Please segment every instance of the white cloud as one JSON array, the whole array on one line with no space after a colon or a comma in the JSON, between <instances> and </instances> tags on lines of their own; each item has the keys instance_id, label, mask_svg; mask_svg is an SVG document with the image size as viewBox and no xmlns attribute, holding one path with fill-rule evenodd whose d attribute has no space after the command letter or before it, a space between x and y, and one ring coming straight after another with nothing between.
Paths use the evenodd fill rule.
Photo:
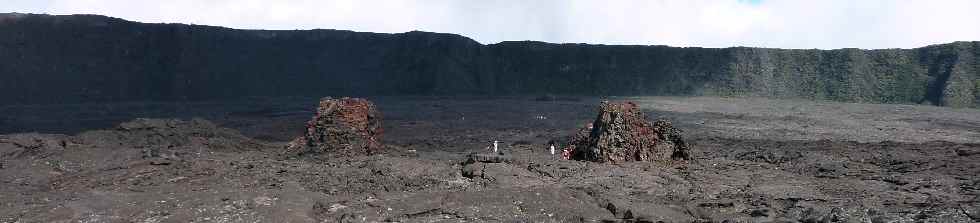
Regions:
<instances>
[{"instance_id":1,"label":"white cloud","mask_svg":"<svg viewBox=\"0 0 980 223\"><path fill-rule=\"evenodd\" d=\"M980 8L980 1L968 0L917 1L901 0L829 0L817 1L763 0L756 4L735 0L598 0L594 1L556 0L523 1L493 0L482 1L446 0L390 1L370 0L277 0L181 0L159 1L121 0L4 0L0 11L9 11L60 14L99 14L145 22L189 23L255 29L308 29L319 28L392 33L420 30L463 34L483 43L494 43L507 40L536 40L552 42L569 42L716 47L747 46L786 48L908 48L960 40L980 40L980 13L972 12Z\"/></svg>"}]
</instances>

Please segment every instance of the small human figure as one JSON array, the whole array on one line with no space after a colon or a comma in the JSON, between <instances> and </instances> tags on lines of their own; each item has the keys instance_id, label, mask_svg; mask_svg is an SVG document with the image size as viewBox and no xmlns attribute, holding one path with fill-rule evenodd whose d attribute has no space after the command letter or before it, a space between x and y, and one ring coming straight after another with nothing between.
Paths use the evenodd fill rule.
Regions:
<instances>
[{"instance_id":1,"label":"small human figure","mask_svg":"<svg viewBox=\"0 0 980 223\"><path fill-rule=\"evenodd\" d=\"M550 153L553 159L555 156L556 151L554 144L550 144Z\"/></svg>"},{"instance_id":2,"label":"small human figure","mask_svg":"<svg viewBox=\"0 0 980 223\"><path fill-rule=\"evenodd\" d=\"M563 160L570 160L572 151L571 148L567 147L562 150L562 154L561 155Z\"/></svg>"},{"instance_id":3,"label":"small human figure","mask_svg":"<svg viewBox=\"0 0 980 223\"><path fill-rule=\"evenodd\" d=\"M491 146L488 146L488 150L492 145L492 152L495 154L497 154L499 152L498 147L499 141L495 140L491 142L493 143L492 144Z\"/></svg>"}]
</instances>

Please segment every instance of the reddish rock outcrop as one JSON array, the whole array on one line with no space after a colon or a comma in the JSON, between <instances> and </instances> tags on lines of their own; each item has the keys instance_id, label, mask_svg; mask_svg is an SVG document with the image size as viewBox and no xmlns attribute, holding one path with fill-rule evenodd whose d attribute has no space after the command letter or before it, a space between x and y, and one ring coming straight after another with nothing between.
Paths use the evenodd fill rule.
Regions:
<instances>
[{"instance_id":1,"label":"reddish rock outcrop","mask_svg":"<svg viewBox=\"0 0 980 223\"><path fill-rule=\"evenodd\" d=\"M594 122L579 131L568 144L568 149L572 150L571 159L599 162L610 162L645 161L666 162L690 159L687 145L683 140L679 130L673 127L669 121L659 120L653 123L647 121L645 116L634 102L603 102L600 106L599 113Z\"/></svg>"},{"instance_id":2,"label":"reddish rock outcrop","mask_svg":"<svg viewBox=\"0 0 980 223\"><path fill-rule=\"evenodd\" d=\"M312 154L319 156L350 156L367 155L377 152L381 147L380 138L382 134L382 116L373 103L367 100L358 98L346 98L336 99L327 97L321 99L315 114L307 124L307 128L304 135L295 139L287 145L286 153L299 155Z\"/></svg>"}]
</instances>

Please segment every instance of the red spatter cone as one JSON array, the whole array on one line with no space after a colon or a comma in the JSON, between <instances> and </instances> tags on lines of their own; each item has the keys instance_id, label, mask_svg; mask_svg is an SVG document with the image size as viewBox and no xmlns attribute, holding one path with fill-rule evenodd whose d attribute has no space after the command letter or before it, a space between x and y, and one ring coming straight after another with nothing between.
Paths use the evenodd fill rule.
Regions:
<instances>
[{"instance_id":1,"label":"red spatter cone","mask_svg":"<svg viewBox=\"0 0 980 223\"><path fill-rule=\"evenodd\" d=\"M627 101L614 103L604 102L600 105L599 113L595 120L579 131L567 145L571 152L571 159L599 162L658 161L686 160L690 158L687 146L680 135L680 131L676 129L666 120L658 120L654 123L650 123L640 109L635 103Z\"/></svg>"},{"instance_id":2,"label":"red spatter cone","mask_svg":"<svg viewBox=\"0 0 980 223\"><path fill-rule=\"evenodd\" d=\"M382 124L382 115L370 101L358 98L347 98L335 99L327 97L321 99L315 114L306 126L306 131L304 135L295 139L287 145L287 152L293 154L337 155L342 156L368 155L379 151L381 147L380 139L383 133Z\"/></svg>"}]
</instances>

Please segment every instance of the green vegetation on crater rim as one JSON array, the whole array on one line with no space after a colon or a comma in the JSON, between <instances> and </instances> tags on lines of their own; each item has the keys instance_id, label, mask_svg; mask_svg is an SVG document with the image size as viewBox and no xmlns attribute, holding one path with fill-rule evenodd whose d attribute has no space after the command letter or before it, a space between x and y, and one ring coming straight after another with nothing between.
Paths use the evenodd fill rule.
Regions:
<instances>
[{"instance_id":1,"label":"green vegetation on crater rim","mask_svg":"<svg viewBox=\"0 0 980 223\"><path fill-rule=\"evenodd\" d=\"M777 98L798 98L875 103L921 103L959 107L980 107L980 42L959 42L908 49L862 50L858 49L810 50L754 48L683 48L663 46L629 46L547 43L523 41L483 45L460 35L420 32L386 34L331 30L284 31L238 30L218 27L176 24L146 24L93 15L52 16L0 13L0 69L0 104L72 103L76 102L206 100L261 96L392 95L674 95L757 96Z\"/></svg>"}]
</instances>

